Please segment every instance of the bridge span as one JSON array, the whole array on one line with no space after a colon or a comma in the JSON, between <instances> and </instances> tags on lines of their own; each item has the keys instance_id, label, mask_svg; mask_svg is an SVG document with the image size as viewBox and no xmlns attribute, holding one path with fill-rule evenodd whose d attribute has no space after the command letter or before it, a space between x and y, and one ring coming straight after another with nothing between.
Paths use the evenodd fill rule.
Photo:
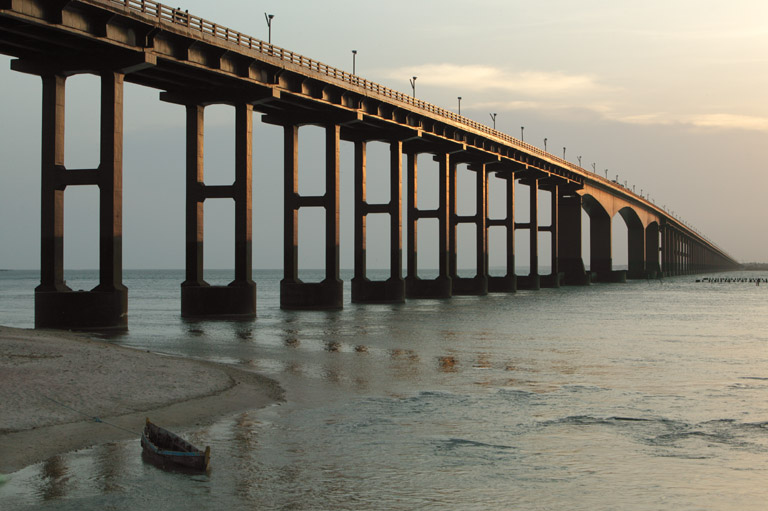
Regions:
<instances>
[{"instance_id":1,"label":"bridge span","mask_svg":"<svg viewBox=\"0 0 768 511\"><path fill-rule=\"evenodd\" d=\"M288 309L342 308L343 300L339 268L339 141L354 142L355 212L353 302L397 303L409 298L447 298L459 294L480 294L528 289L683 274L734 268L737 262L709 240L644 197L565 160L467 118L341 70L151 0L0 0L0 53L12 56L11 69L42 78L41 281L35 292L36 327L73 328L125 327L127 319L127 291L122 282L122 196L123 88L125 81L161 90L160 99L182 106L186 112L186 280L181 285L181 312L185 317L249 315L256 314L256 285L252 280L252 135L254 111L262 113L262 121L282 127L284 135L284 276L281 282L281 307ZM99 190L100 283L93 290L73 292L63 279L63 200L67 186L95 185ZM101 83L100 165L94 169L67 169L64 165L65 78L82 73L98 75ZM235 201L235 280L227 286L211 286L203 278L203 202L223 198ZM230 185L206 185L203 176L203 126L205 106L223 103L235 107L235 181ZM325 215L325 280L317 283L302 282L298 275L298 212L301 207L323 208ZM319 197L298 194L299 127L317 125L325 130L325 193ZM366 219L370 213L390 216L390 279L371 282L366 273ZM374 205L366 200L366 144L374 140L390 147L389 184L389 202ZM417 221L437 218L439 274L435 279L420 279L417 264ZM439 206L435 209L419 209L416 190L419 154L433 158L439 167ZM476 225L477 274L463 279L457 272L457 225L464 223ZM458 216L456 168L463 163L476 175L476 214ZM488 231L492 226L506 230L506 276L488 276ZM628 270L613 271L611 249L611 221L618 212L628 229ZM505 218L488 217L488 178L491 173L503 181L507 200ZM530 274L515 276L515 230L527 230L530 236ZM514 221L514 182L530 186L530 221ZM538 233L551 233L551 274L539 276ZM551 192L551 225L538 225L538 190ZM582 259L581 210L590 216L590 259L588 272ZM405 275L403 279L403 199L407 202L405 225L407 246ZM408 179L408 197L403 198L403 174Z\"/></svg>"}]
</instances>

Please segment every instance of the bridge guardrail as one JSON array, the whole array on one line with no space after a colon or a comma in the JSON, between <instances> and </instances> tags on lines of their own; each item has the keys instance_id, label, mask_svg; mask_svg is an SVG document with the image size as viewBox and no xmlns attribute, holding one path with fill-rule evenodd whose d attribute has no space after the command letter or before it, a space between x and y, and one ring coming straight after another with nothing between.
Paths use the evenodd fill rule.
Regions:
<instances>
[{"instance_id":1,"label":"bridge guardrail","mask_svg":"<svg viewBox=\"0 0 768 511\"><path fill-rule=\"evenodd\" d=\"M661 210L706 241L715 246L709 239L695 231L682 220L618 183L608 179L530 144L478 122L414 97L286 49L209 21L202 18L152 0L96 0L111 4L120 5L130 10L156 19L161 22L184 26L188 28L260 53L362 88L368 91L400 102L450 120L499 139L514 147L546 158L566 168L589 176L595 180L611 186L617 185L623 188L629 193Z\"/></svg>"}]
</instances>

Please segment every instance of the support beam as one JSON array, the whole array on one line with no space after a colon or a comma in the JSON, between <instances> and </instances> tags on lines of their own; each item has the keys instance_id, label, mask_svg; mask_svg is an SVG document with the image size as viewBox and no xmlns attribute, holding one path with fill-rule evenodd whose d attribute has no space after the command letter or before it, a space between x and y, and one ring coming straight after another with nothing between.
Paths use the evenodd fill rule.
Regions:
<instances>
[{"instance_id":1,"label":"support beam","mask_svg":"<svg viewBox=\"0 0 768 511\"><path fill-rule=\"evenodd\" d=\"M518 289L522 289L539 290L541 286L538 264L538 233L539 229L538 214L538 178L531 178L526 180L524 184L529 185L529 222L527 225L529 232L529 263L530 267L528 276L518 276L517 281L517 285Z\"/></svg>"},{"instance_id":2,"label":"support beam","mask_svg":"<svg viewBox=\"0 0 768 511\"><path fill-rule=\"evenodd\" d=\"M452 289L453 295L486 295L488 291L488 249L486 221L487 217L487 175L484 164L477 164L469 167L469 170L475 171L476 183L475 203L476 205L475 214L469 217L458 217L457 212L457 175L456 166L452 164L451 177L450 214L451 224L450 229L451 235L450 252ZM471 223L475 225L475 238L476 272L474 277L462 277L458 276L457 259L458 254L457 239L457 226L462 223Z\"/></svg>"},{"instance_id":3,"label":"support beam","mask_svg":"<svg viewBox=\"0 0 768 511\"><path fill-rule=\"evenodd\" d=\"M489 292L495 292L512 293L516 291L517 287L517 279L515 273L515 217L514 213L515 193L515 175L511 173L497 174L498 177L504 180L506 203L506 208L505 217L500 219L489 219L486 212L486 227L498 226L504 228L506 237L505 252L505 274L502 276L489 276L488 281L488 288Z\"/></svg>"},{"instance_id":4,"label":"support beam","mask_svg":"<svg viewBox=\"0 0 768 511\"><path fill-rule=\"evenodd\" d=\"M560 218L560 201L559 186L555 184L548 185L547 189L551 192L551 223L549 227L539 227L540 231L548 231L551 235L551 255L550 262L551 270L550 274L541 277L541 286L548 288L558 288L561 286L562 276L559 266L559 240Z\"/></svg>"}]
</instances>

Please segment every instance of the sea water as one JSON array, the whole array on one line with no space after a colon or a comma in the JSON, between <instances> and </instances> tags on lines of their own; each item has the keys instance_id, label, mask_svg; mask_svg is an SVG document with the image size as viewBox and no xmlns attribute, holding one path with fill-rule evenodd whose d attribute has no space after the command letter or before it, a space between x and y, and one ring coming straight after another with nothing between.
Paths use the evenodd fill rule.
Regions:
<instances>
[{"instance_id":1,"label":"sea water","mask_svg":"<svg viewBox=\"0 0 768 511\"><path fill-rule=\"evenodd\" d=\"M345 309L329 312L279 310L279 272L257 271L258 317L252 321L184 321L179 314L181 271L126 271L124 281L129 289L129 331L106 339L115 344L235 365L276 379L286 391L286 403L223 417L211 425L180 430L196 444L210 445L214 454L210 474L193 476L163 471L142 461L138 438L61 455L9 475L0 487L0 509L101 509L492 510L765 510L768 504L768 288L748 280L768 277L768 272L727 273L746 282L719 283L695 282L702 275L439 300L411 300L401 305L361 305L349 303L349 274L345 274ZM0 324L31 328L36 272L0 272ZM70 287L87 289L95 285L96 272L68 272ZM225 283L230 273L207 272Z\"/></svg>"}]
</instances>

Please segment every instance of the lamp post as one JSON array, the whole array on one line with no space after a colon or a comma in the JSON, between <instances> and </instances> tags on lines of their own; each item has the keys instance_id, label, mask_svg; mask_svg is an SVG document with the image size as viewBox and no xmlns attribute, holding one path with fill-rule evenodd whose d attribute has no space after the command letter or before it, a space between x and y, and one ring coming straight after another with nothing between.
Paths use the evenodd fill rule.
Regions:
<instances>
[{"instance_id":1,"label":"lamp post","mask_svg":"<svg viewBox=\"0 0 768 511\"><path fill-rule=\"evenodd\" d=\"M357 50L352 50L353 60L353 75L356 75L356 58Z\"/></svg>"},{"instance_id":2,"label":"lamp post","mask_svg":"<svg viewBox=\"0 0 768 511\"><path fill-rule=\"evenodd\" d=\"M565 160L566 156L566 147L563 147L563 160Z\"/></svg>"},{"instance_id":3,"label":"lamp post","mask_svg":"<svg viewBox=\"0 0 768 511\"><path fill-rule=\"evenodd\" d=\"M545 136L544 141L544 151L547 152L547 140L548 140Z\"/></svg>"},{"instance_id":4,"label":"lamp post","mask_svg":"<svg viewBox=\"0 0 768 511\"><path fill-rule=\"evenodd\" d=\"M412 95L415 99L415 85L417 77L415 76L413 76L411 80L410 78L410 83L412 87L413 93Z\"/></svg>"},{"instance_id":5,"label":"lamp post","mask_svg":"<svg viewBox=\"0 0 768 511\"><path fill-rule=\"evenodd\" d=\"M521 141L524 141L524 126L521 126Z\"/></svg>"},{"instance_id":6,"label":"lamp post","mask_svg":"<svg viewBox=\"0 0 768 511\"><path fill-rule=\"evenodd\" d=\"M462 98L460 95L458 98L458 115L461 116L461 102Z\"/></svg>"},{"instance_id":7,"label":"lamp post","mask_svg":"<svg viewBox=\"0 0 768 511\"><path fill-rule=\"evenodd\" d=\"M582 165L582 157L580 156L577 157L579 163L579 167L583 166Z\"/></svg>"},{"instance_id":8,"label":"lamp post","mask_svg":"<svg viewBox=\"0 0 768 511\"><path fill-rule=\"evenodd\" d=\"M492 113L490 114L489 114L492 120L493 124L493 128L495 131L496 127L496 119L497 113Z\"/></svg>"},{"instance_id":9,"label":"lamp post","mask_svg":"<svg viewBox=\"0 0 768 511\"><path fill-rule=\"evenodd\" d=\"M272 14L267 14L265 11L265 17L268 27L268 42L271 46L271 27L272 21L275 16Z\"/></svg>"}]
</instances>

